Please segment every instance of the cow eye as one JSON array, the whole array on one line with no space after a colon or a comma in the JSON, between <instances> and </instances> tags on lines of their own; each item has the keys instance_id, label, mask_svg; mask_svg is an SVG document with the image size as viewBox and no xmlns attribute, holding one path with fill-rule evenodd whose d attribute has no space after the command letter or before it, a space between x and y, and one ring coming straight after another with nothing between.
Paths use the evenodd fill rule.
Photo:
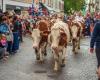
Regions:
<instances>
[{"instance_id":1,"label":"cow eye","mask_svg":"<svg viewBox=\"0 0 100 80\"><path fill-rule=\"evenodd\" d=\"M60 39L60 36L58 36L58 39Z\"/></svg>"}]
</instances>

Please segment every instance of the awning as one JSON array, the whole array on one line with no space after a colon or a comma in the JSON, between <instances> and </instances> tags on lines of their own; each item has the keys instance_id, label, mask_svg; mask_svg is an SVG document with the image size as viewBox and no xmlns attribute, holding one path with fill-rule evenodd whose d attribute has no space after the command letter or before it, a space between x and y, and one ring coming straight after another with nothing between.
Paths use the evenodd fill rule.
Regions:
<instances>
[{"instance_id":1,"label":"awning","mask_svg":"<svg viewBox=\"0 0 100 80\"><path fill-rule=\"evenodd\" d=\"M40 3L42 6L42 8L46 8L49 12L54 11L54 9L46 5L47 4Z\"/></svg>"}]
</instances>

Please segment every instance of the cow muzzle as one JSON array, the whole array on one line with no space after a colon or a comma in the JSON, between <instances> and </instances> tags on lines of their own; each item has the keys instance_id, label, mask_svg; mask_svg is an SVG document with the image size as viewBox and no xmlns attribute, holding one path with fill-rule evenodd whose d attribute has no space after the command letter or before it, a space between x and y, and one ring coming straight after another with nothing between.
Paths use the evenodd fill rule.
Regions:
<instances>
[{"instance_id":1,"label":"cow muzzle","mask_svg":"<svg viewBox=\"0 0 100 80\"><path fill-rule=\"evenodd\" d=\"M74 36L73 41L77 41L77 38L75 37Z\"/></svg>"},{"instance_id":2,"label":"cow muzzle","mask_svg":"<svg viewBox=\"0 0 100 80\"><path fill-rule=\"evenodd\" d=\"M53 50L57 50L59 48L57 46L53 46L51 47Z\"/></svg>"},{"instance_id":3,"label":"cow muzzle","mask_svg":"<svg viewBox=\"0 0 100 80\"><path fill-rule=\"evenodd\" d=\"M39 47L37 45L33 45L33 48L36 49Z\"/></svg>"}]
</instances>

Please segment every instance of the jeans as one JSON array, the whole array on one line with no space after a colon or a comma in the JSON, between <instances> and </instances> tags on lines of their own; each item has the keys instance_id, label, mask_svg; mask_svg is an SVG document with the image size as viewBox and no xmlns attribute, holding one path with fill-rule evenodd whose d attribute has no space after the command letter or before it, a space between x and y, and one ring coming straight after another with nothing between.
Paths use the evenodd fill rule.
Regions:
<instances>
[{"instance_id":1,"label":"jeans","mask_svg":"<svg viewBox=\"0 0 100 80\"><path fill-rule=\"evenodd\" d=\"M97 63L97 67L100 67L100 48L96 48L95 51L96 51Z\"/></svg>"},{"instance_id":2,"label":"jeans","mask_svg":"<svg viewBox=\"0 0 100 80\"><path fill-rule=\"evenodd\" d=\"M12 48L13 44L12 41L8 41L7 44L8 42L7 51L10 53L12 53Z\"/></svg>"}]
</instances>

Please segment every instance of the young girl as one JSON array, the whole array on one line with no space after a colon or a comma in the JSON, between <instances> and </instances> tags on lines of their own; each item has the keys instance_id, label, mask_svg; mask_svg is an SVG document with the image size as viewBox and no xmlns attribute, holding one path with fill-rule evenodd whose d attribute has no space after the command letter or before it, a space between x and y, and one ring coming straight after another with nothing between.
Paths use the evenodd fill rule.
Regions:
<instances>
[{"instance_id":1,"label":"young girl","mask_svg":"<svg viewBox=\"0 0 100 80\"><path fill-rule=\"evenodd\" d=\"M3 33L1 36L0 43L0 47L4 48L4 51L3 60L6 61L8 57L8 53L6 52L7 46L7 40L5 35Z\"/></svg>"}]
</instances>

